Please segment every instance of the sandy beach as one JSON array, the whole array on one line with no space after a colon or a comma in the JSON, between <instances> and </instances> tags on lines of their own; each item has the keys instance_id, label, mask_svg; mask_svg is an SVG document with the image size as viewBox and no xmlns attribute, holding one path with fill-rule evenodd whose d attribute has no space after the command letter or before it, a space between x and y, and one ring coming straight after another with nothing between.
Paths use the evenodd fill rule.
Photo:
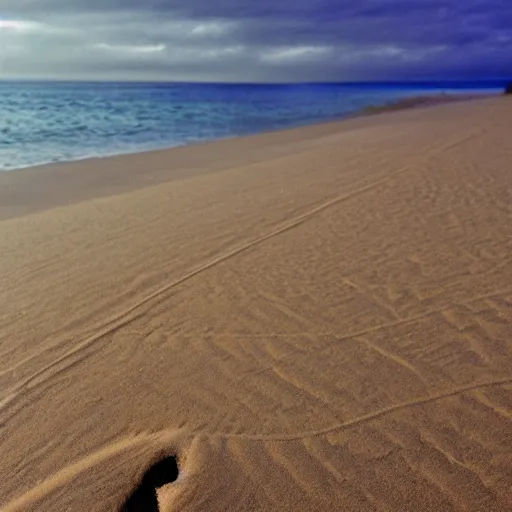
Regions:
<instances>
[{"instance_id":1,"label":"sandy beach","mask_svg":"<svg viewBox=\"0 0 512 512\"><path fill-rule=\"evenodd\" d=\"M506 512L512 510L512 189L511 98L498 97L408 110L163 151L62 164L0 174L0 511L5 512L97 512L145 510L180 511ZM151 467L164 459L176 465L175 481L156 488Z\"/></svg>"}]
</instances>

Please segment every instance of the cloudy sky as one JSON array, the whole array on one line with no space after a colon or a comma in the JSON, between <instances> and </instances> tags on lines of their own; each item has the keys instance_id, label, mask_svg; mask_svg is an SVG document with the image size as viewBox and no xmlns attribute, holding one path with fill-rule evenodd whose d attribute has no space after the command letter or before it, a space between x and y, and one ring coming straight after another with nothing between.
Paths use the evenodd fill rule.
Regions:
<instances>
[{"instance_id":1,"label":"cloudy sky","mask_svg":"<svg viewBox=\"0 0 512 512\"><path fill-rule=\"evenodd\" d=\"M0 0L0 78L41 78L102 80L239 81L261 82L284 81L322 81L480 78L512 76L512 0Z\"/></svg>"}]
</instances>

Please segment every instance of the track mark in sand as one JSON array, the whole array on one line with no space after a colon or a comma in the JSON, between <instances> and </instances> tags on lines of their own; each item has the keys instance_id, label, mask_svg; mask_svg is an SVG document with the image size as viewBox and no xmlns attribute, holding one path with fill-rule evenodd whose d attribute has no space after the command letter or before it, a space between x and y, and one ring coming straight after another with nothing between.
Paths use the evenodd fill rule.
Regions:
<instances>
[{"instance_id":1,"label":"track mark in sand","mask_svg":"<svg viewBox=\"0 0 512 512\"><path fill-rule=\"evenodd\" d=\"M326 428L294 435L252 435L220 434L216 437L239 439L270 441L291 441L320 436L324 435L356 426L369 422L397 411L423 405L447 398L454 397L464 393L508 384L512 383L512 378L498 380L478 383L458 388L438 394L425 397L421 397L411 401L391 406Z\"/></svg>"},{"instance_id":2,"label":"track mark in sand","mask_svg":"<svg viewBox=\"0 0 512 512\"><path fill-rule=\"evenodd\" d=\"M7 390L10 396L8 400L3 402L0 407L0 412L10 405L26 390L37 385L36 380L40 377L43 382L54 375L50 372L55 367L60 366L57 371L61 373L77 362L74 357L104 337L127 325L145 314L145 312L137 312L138 309L156 300L155 306L161 302L157 300L167 292L209 269L214 267L259 245L264 242L291 230L301 225L318 214L334 206L380 186L391 179L444 152L477 136L481 130L475 130L462 137L458 137L447 143L443 143L426 154L422 160L414 164L406 164L394 171L380 178L349 193L338 196L320 205L297 217L271 232L239 247L229 251L179 278L159 288L112 318L94 335L87 338L53 362L37 371L13 388ZM47 379L43 376L48 373Z\"/></svg>"},{"instance_id":3,"label":"track mark in sand","mask_svg":"<svg viewBox=\"0 0 512 512\"><path fill-rule=\"evenodd\" d=\"M71 359L69 364L65 364L57 371L63 371L74 364L73 357L89 347L104 337L127 325L145 314L145 312L135 312L141 307L160 297L165 293L207 270L244 252L264 242L296 227L305 222L311 217L335 204L376 187L389 178L385 177L380 179L373 183L346 195L334 199L304 214L278 229L218 257L204 265L190 272L178 279L156 290L133 305L128 309L111 319L105 327L101 328L99 332L87 338L72 349L45 367L33 374L15 387L9 390L10 399L0 404L0 412L16 399L23 390L30 389L34 380L48 372L57 366ZM50 373L49 378L54 375ZM158 300L154 305L159 304Z\"/></svg>"},{"instance_id":4,"label":"track mark in sand","mask_svg":"<svg viewBox=\"0 0 512 512\"><path fill-rule=\"evenodd\" d=\"M149 468L142 479L142 481L129 497L121 508L119 512L159 512L157 489L171 483L175 482L179 476L179 470L177 458L173 455L158 462Z\"/></svg>"},{"instance_id":5,"label":"track mark in sand","mask_svg":"<svg viewBox=\"0 0 512 512\"><path fill-rule=\"evenodd\" d=\"M387 350L372 342L367 338L365 337L355 338L358 339L368 347L379 354L383 357L390 360L399 366L408 370L416 376L419 380L425 384L429 383L428 382L418 369L417 369L410 363L405 359L394 353Z\"/></svg>"},{"instance_id":6,"label":"track mark in sand","mask_svg":"<svg viewBox=\"0 0 512 512\"><path fill-rule=\"evenodd\" d=\"M81 342L77 346L26 379L15 387L9 390L10 399L1 403L0 412L16 399L22 391L34 386L33 381L46 373L50 373L49 377L53 376L50 370L71 359L70 363L63 365L58 371L64 371L76 362L72 358L101 339L145 314L145 312L136 313L137 309L160 297L165 293L203 272L252 248L267 240L275 237L300 225L316 214L335 204L376 187L389 178L385 177L378 180L372 184L330 201L297 218L289 223L274 231L227 253L188 273L180 278L158 289L115 317L104 327L100 331Z\"/></svg>"},{"instance_id":7,"label":"track mark in sand","mask_svg":"<svg viewBox=\"0 0 512 512\"><path fill-rule=\"evenodd\" d=\"M478 401L490 410L496 414L501 416L509 421L512 421L512 410L508 410L501 406L492 402L487 396L479 390L475 394Z\"/></svg>"}]
</instances>

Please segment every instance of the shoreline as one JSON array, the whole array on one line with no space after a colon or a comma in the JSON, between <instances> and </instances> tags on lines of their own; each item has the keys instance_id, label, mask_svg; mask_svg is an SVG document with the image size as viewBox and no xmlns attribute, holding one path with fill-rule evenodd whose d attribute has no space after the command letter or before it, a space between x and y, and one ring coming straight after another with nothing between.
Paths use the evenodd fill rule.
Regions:
<instances>
[{"instance_id":1,"label":"shoreline","mask_svg":"<svg viewBox=\"0 0 512 512\"><path fill-rule=\"evenodd\" d=\"M336 117L321 119L316 119L293 126L266 130L249 134L235 135L218 138L200 140L188 143L181 143L174 145L158 147L147 149L134 149L133 151L86 156L67 160L45 161L28 166L0 169L0 174L23 171L33 169L72 164L78 162L95 161L106 158L111 158L165 151L169 151L178 148L195 146L229 140L236 140L241 138L254 137L260 135L304 128L321 124L341 122L368 116L408 109L423 108L449 103L482 99L499 96L499 94L482 91L481 93L473 94L464 92L456 93L447 93L441 92L437 94L413 96L390 101L385 103L373 105Z\"/></svg>"},{"instance_id":2,"label":"shoreline","mask_svg":"<svg viewBox=\"0 0 512 512\"><path fill-rule=\"evenodd\" d=\"M259 155L261 143L267 145L270 157L274 152L276 157L286 151L286 145L301 139L316 138L374 124L381 124L388 119L425 109L443 108L475 102L499 101L500 95L457 95L423 96L404 99L374 108L369 113L363 110L342 119L333 119L296 127L263 132L251 135L230 137L161 149L117 155L43 164L0 173L0 221L46 209L92 198L119 194L171 181L192 178L201 174L214 172L252 161L252 155ZM247 152L241 156L230 151L234 144L246 147ZM70 198L63 197L60 193L60 187L66 188ZM211 150L214 159L204 157ZM165 158L165 167L161 164Z\"/></svg>"}]
</instances>

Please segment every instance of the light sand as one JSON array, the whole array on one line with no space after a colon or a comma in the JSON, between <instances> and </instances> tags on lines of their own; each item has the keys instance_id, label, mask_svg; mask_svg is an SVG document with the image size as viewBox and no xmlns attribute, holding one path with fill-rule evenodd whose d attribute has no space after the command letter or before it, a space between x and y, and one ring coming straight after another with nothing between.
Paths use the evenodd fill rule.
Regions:
<instances>
[{"instance_id":1,"label":"light sand","mask_svg":"<svg viewBox=\"0 0 512 512\"><path fill-rule=\"evenodd\" d=\"M389 114L180 149L9 173L0 176L0 505L2 511L117 511L151 465L166 455L177 455L181 477L158 491L163 511L506 511L512 506L512 100L499 98Z\"/></svg>"}]
</instances>

